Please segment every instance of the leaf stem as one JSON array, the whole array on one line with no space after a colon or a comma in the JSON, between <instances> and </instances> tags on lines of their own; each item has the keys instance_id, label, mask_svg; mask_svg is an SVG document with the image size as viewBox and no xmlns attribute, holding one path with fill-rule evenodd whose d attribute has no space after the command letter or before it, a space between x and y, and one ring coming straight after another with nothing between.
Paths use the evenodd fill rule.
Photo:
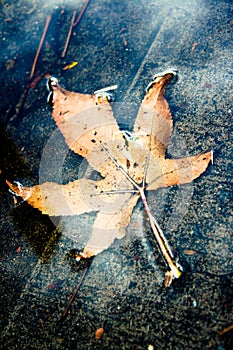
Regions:
<instances>
[{"instance_id":1,"label":"leaf stem","mask_svg":"<svg viewBox=\"0 0 233 350\"><path fill-rule=\"evenodd\" d=\"M178 278L181 276L182 272L182 267L179 265L174 261L174 257L168 242L163 233L157 221L150 211L143 188L140 191L140 195L150 222L151 228L159 246L160 250L168 265L172 273L173 277Z\"/></svg>"},{"instance_id":2,"label":"leaf stem","mask_svg":"<svg viewBox=\"0 0 233 350\"><path fill-rule=\"evenodd\" d=\"M163 233L163 232L154 216L152 215L146 199L145 192L145 181L143 181L143 185L139 186L130 176L125 170L117 161L113 156L110 151L106 148L104 144L100 142L100 146L114 163L117 167L133 185L138 190L145 208L147 214L150 221L151 228L159 246L161 252L172 273L172 277L179 278L182 273L182 266L174 261L174 257L171 249L168 242Z\"/></svg>"},{"instance_id":3,"label":"leaf stem","mask_svg":"<svg viewBox=\"0 0 233 350\"><path fill-rule=\"evenodd\" d=\"M107 149L103 143L99 141L99 143L101 147L113 162L116 166L125 176L131 183L132 185L136 187L136 189L140 192L141 187L137 184L125 170L117 161L113 156L109 150Z\"/></svg>"}]
</instances>

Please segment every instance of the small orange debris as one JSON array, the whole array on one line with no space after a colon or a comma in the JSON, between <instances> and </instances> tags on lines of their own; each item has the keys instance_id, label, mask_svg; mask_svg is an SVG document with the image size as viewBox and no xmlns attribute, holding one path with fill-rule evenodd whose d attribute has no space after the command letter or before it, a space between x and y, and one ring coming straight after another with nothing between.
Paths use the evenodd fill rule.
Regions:
<instances>
[{"instance_id":1,"label":"small orange debris","mask_svg":"<svg viewBox=\"0 0 233 350\"><path fill-rule=\"evenodd\" d=\"M218 332L219 335L222 335L228 332L233 329L233 324L231 324L231 325Z\"/></svg>"},{"instance_id":2,"label":"small orange debris","mask_svg":"<svg viewBox=\"0 0 233 350\"><path fill-rule=\"evenodd\" d=\"M124 46L127 46L128 44L128 43L125 37L124 36L123 41Z\"/></svg>"},{"instance_id":3,"label":"small orange debris","mask_svg":"<svg viewBox=\"0 0 233 350\"><path fill-rule=\"evenodd\" d=\"M13 197L14 205L18 205L18 200L15 196Z\"/></svg>"},{"instance_id":4,"label":"small orange debris","mask_svg":"<svg viewBox=\"0 0 233 350\"><path fill-rule=\"evenodd\" d=\"M164 284L166 288L170 286L172 282L174 277L172 271L167 271L165 274L165 280Z\"/></svg>"},{"instance_id":5,"label":"small orange debris","mask_svg":"<svg viewBox=\"0 0 233 350\"><path fill-rule=\"evenodd\" d=\"M64 68L63 66L63 70L66 70L71 69L77 65L78 63L79 62L76 61L72 62L73 63L66 65Z\"/></svg>"},{"instance_id":6,"label":"small orange debris","mask_svg":"<svg viewBox=\"0 0 233 350\"><path fill-rule=\"evenodd\" d=\"M97 329L95 333L95 338L97 339L101 339L104 333L104 328L102 327L98 329Z\"/></svg>"},{"instance_id":7,"label":"small orange debris","mask_svg":"<svg viewBox=\"0 0 233 350\"><path fill-rule=\"evenodd\" d=\"M191 51L194 51L195 48L198 44L198 42L194 42L192 46Z\"/></svg>"},{"instance_id":8,"label":"small orange debris","mask_svg":"<svg viewBox=\"0 0 233 350\"><path fill-rule=\"evenodd\" d=\"M192 249L188 250L190 249L185 249L184 252L184 254L189 255L193 255L197 253L195 250L190 250Z\"/></svg>"},{"instance_id":9,"label":"small orange debris","mask_svg":"<svg viewBox=\"0 0 233 350\"><path fill-rule=\"evenodd\" d=\"M20 253L22 250L22 248L23 247L19 246L16 251L18 253Z\"/></svg>"},{"instance_id":10,"label":"small orange debris","mask_svg":"<svg viewBox=\"0 0 233 350\"><path fill-rule=\"evenodd\" d=\"M5 64L6 70L8 70L12 69L15 63L15 60L11 59L9 59Z\"/></svg>"},{"instance_id":11,"label":"small orange debris","mask_svg":"<svg viewBox=\"0 0 233 350\"><path fill-rule=\"evenodd\" d=\"M124 26L120 31L119 33L121 34L122 33L126 31L126 28Z\"/></svg>"}]
</instances>

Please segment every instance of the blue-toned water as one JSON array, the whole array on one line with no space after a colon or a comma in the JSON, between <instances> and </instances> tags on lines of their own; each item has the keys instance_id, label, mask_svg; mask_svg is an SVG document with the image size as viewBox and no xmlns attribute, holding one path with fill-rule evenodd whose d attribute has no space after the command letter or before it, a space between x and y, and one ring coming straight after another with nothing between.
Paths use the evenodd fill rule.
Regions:
<instances>
[{"instance_id":1,"label":"blue-toned water","mask_svg":"<svg viewBox=\"0 0 233 350\"><path fill-rule=\"evenodd\" d=\"M61 58L74 10L77 18L85 1L19 1L1 1L0 33L1 37L0 73L1 89L0 103L1 151L1 219L0 271L1 349L135 349L139 350L156 349L232 349L232 329L221 336L217 333L232 323L232 143L232 24L232 1L132 1L90 0L79 24L73 30L65 58ZM115 84L119 87L114 93L113 109L117 120L122 128L131 130L147 86L153 75L167 69L177 69L178 79L167 86L165 95L173 117L173 132L166 155L169 159L202 153L214 149L214 161L203 175L191 184L148 193L148 202L170 244L186 269L183 276L166 289L164 285L165 264L153 237L143 207L139 204L134 210L126 237L93 259L90 269L71 306L64 323L58 322L83 273L83 266L77 266L71 253L82 250L89 236L96 214L85 214L79 217L56 218L52 220L27 204L14 200L5 183L6 178L11 181L19 181L25 185L37 184L40 180L41 159L51 137L58 132L51 116L51 109L47 106L46 73L56 76L66 89L92 94L96 90ZM61 182L65 183L87 175L88 165L70 150L60 136L52 150L51 159L62 157ZM48 15L52 17L35 69L35 77L39 77L36 86L29 89L20 114L16 110L28 84L28 80ZM48 167L47 180L55 182L56 168ZM105 331L101 339L95 339L95 331L103 326ZM78 60L74 69L62 70L66 65Z\"/></svg>"}]
</instances>

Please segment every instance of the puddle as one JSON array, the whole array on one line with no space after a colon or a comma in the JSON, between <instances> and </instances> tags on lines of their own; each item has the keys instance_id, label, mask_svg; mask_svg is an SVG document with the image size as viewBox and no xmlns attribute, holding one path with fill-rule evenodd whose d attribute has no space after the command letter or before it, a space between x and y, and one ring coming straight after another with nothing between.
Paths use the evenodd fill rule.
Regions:
<instances>
[{"instance_id":1,"label":"puddle","mask_svg":"<svg viewBox=\"0 0 233 350\"><path fill-rule=\"evenodd\" d=\"M0 224L2 236L0 249L1 283L1 347L9 349L138 349L221 349L230 350L232 346L232 330L221 336L217 333L232 323L232 227L231 114L231 52L230 1L207 2L193 1L191 7L189 1L136 1L127 2L91 0L81 21L74 29L65 59L61 58L73 11L79 12L83 4L70 1L68 6L64 1L17 1L1 1L0 31L2 38L0 81L2 85L2 94L0 98L2 154L1 159L1 211ZM83 250L95 216L87 214L83 216L51 220L25 203L15 203L5 184L5 179L20 181L26 185L40 183L40 164L45 147L56 128L46 103L47 95L43 75L49 73L56 76L67 89L89 94L108 85L118 84L113 108L122 127L131 129L147 85L153 75L168 68L177 68L178 80L166 88L166 96L173 116L175 132L168 146L167 156L171 158L184 156L181 140L191 155L214 149L214 164L189 187L178 187L148 195L148 201L172 247L185 266L185 273L168 288L164 288L164 273L166 269L140 204L136 207L125 239L117 241L112 247L95 257L63 324L60 318L84 271L68 258L69 252ZM54 147L54 154L65 159L62 171L62 181L67 182L76 179L87 170L78 156L69 151L62 137ZM16 114L16 106L23 94L48 14L53 16L36 67L36 76L41 76L36 86L29 89L21 114ZM105 331L101 339L95 339L95 331L103 326ZM75 68L64 71L63 67L77 60ZM52 168L48 180L54 181ZM133 110L126 106L133 104Z\"/></svg>"}]
</instances>

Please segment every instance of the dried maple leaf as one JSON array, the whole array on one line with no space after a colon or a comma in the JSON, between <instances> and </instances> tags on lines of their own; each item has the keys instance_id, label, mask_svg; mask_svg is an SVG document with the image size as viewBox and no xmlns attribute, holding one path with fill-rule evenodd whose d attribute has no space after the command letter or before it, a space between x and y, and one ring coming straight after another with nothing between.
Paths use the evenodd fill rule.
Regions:
<instances>
[{"instance_id":1,"label":"dried maple leaf","mask_svg":"<svg viewBox=\"0 0 233 350\"><path fill-rule=\"evenodd\" d=\"M53 117L69 148L86 159L93 168L100 173L103 179L96 181L89 179L80 179L64 185L48 182L31 187L23 187L20 183L13 184L7 182L11 190L43 213L53 216L68 215L77 215L90 212L97 212L91 236L82 253L82 257L91 257L101 252L112 244L115 239L124 237L134 207L140 197L145 207L154 234L170 269L170 280L180 277L182 268L174 259L172 252L156 220L150 212L146 199L145 190L154 190L164 187L188 183L205 171L212 156L211 152L191 157L176 159L165 159L165 153L172 131L172 119L168 104L164 97L164 90L167 83L173 76L173 72L165 72L155 77L148 87L137 116L132 134L120 130L118 124L114 118L108 94L101 92L96 96L68 91L61 87L55 78L51 78L47 81L50 92L49 100L53 107Z\"/></svg>"}]
</instances>

